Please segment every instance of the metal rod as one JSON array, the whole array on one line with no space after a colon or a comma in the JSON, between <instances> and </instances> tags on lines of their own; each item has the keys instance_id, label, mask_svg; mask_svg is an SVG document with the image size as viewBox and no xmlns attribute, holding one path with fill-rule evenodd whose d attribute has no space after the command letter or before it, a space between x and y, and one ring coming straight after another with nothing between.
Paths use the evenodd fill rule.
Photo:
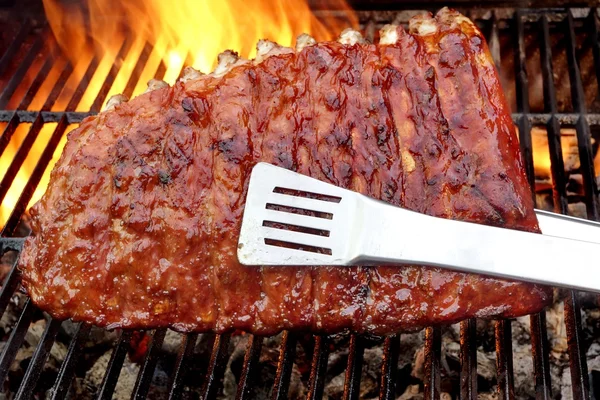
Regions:
<instances>
[{"instance_id":1,"label":"metal rod","mask_svg":"<svg viewBox=\"0 0 600 400\"><path fill-rule=\"evenodd\" d=\"M424 400L430 400L439 399L441 394L441 376L440 372L441 352L441 327L428 327L425 331L425 351L424 374Z\"/></svg>"},{"instance_id":2,"label":"metal rod","mask_svg":"<svg viewBox=\"0 0 600 400\"><path fill-rule=\"evenodd\" d=\"M203 399L211 399L215 398L221 388L223 376L227 362L229 352L228 352L230 340L230 334L223 334L221 335L217 335L214 342L206 380L201 391Z\"/></svg>"},{"instance_id":3,"label":"metal rod","mask_svg":"<svg viewBox=\"0 0 600 400\"><path fill-rule=\"evenodd\" d=\"M396 399L396 387L397 367L399 354L400 338L400 334L385 337L383 348L383 356L381 370L381 378L379 396L379 400L392 400Z\"/></svg>"},{"instance_id":4,"label":"metal rod","mask_svg":"<svg viewBox=\"0 0 600 400\"><path fill-rule=\"evenodd\" d=\"M92 78L98 67L100 62L98 58L95 55L91 60L82 79L80 80L78 85L73 94L66 108L67 111L74 111L81 100Z\"/></svg>"},{"instance_id":5,"label":"metal rod","mask_svg":"<svg viewBox=\"0 0 600 400\"><path fill-rule=\"evenodd\" d=\"M9 302L18 286L20 282L20 271L18 268L18 259L16 259L13 264L2 285L0 293L0 316L4 314Z\"/></svg>"},{"instance_id":6,"label":"metal rod","mask_svg":"<svg viewBox=\"0 0 600 400\"><path fill-rule=\"evenodd\" d=\"M541 125L545 124L553 117L557 118L560 123L564 125L575 125L579 118L583 117L590 125L596 126L600 125L600 113L589 113L582 116L575 113L558 113L554 115L547 113L533 113L525 115L517 112L512 114L513 121L518 121L521 117L526 116L533 125ZM67 119L70 124L79 123L86 117L98 114L93 112L55 111L41 111L44 122L58 122L63 115L67 115ZM0 110L0 122L9 122L16 115L20 122L34 122L39 111L13 110ZM2 139L0 137L0 144Z\"/></svg>"},{"instance_id":7,"label":"metal rod","mask_svg":"<svg viewBox=\"0 0 600 400\"><path fill-rule=\"evenodd\" d=\"M492 9L492 14L490 20L491 27L490 28L490 35L489 46L491 55L499 74L501 74L501 67L502 69L501 61L501 57L500 44L498 23L497 20L496 11Z\"/></svg>"},{"instance_id":8,"label":"metal rod","mask_svg":"<svg viewBox=\"0 0 600 400\"><path fill-rule=\"evenodd\" d=\"M460 400L477 400L477 360L476 329L476 319L469 319L460 323L460 361L461 365L460 376Z\"/></svg>"},{"instance_id":9,"label":"metal rod","mask_svg":"<svg viewBox=\"0 0 600 400\"><path fill-rule=\"evenodd\" d=\"M73 66L67 60L63 69L58 79L55 83L48 96L43 106L42 105L41 111L49 111L55 103L66 84L73 71Z\"/></svg>"},{"instance_id":10,"label":"metal rod","mask_svg":"<svg viewBox=\"0 0 600 400\"><path fill-rule=\"evenodd\" d=\"M546 318L545 311L530 316L532 351L532 355L534 367L535 388L537 400L548 400L552 399L552 395L551 384L549 359L550 349L547 336Z\"/></svg>"},{"instance_id":11,"label":"metal rod","mask_svg":"<svg viewBox=\"0 0 600 400\"><path fill-rule=\"evenodd\" d=\"M183 389L183 381L187 372L187 368L191 357L193 354L198 335L199 334L191 333L185 335L181 344L175 365L169 392L169 400L180 399Z\"/></svg>"},{"instance_id":12,"label":"metal rod","mask_svg":"<svg viewBox=\"0 0 600 400\"><path fill-rule=\"evenodd\" d=\"M49 71L51 70L55 62L55 60L50 57L48 57L36 76L27 89L17 108L18 109L27 109L39 89L48 76Z\"/></svg>"},{"instance_id":13,"label":"metal rod","mask_svg":"<svg viewBox=\"0 0 600 400\"><path fill-rule=\"evenodd\" d=\"M22 400L26 400L32 398L36 386L43 369L45 363L49 355L57 334L63 321L52 319L47 321L47 325L33 354L15 397L15 399Z\"/></svg>"},{"instance_id":14,"label":"metal rod","mask_svg":"<svg viewBox=\"0 0 600 400\"><path fill-rule=\"evenodd\" d=\"M130 345L132 331L121 331L117 344L111 355L105 374L97 395L97 399L107 400L112 399L113 393L118 381L119 375Z\"/></svg>"},{"instance_id":15,"label":"metal rod","mask_svg":"<svg viewBox=\"0 0 600 400\"><path fill-rule=\"evenodd\" d=\"M39 114L33 123L15 155L0 182L0 202L3 202L5 196L13 182L19 170L23 164L31 148L35 142L44 124L40 115Z\"/></svg>"},{"instance_id":16,"label":"metal rod","mask_svg":"<svg viewBox=\"0 0 600 400\"><path fill-rule=\"evenodd\" d=\"M523 115L518 119L519 135L519 142L524 163L525 170L532 196L535 200L535 179L533 159L533 153L531 131L531 125L528 116L530 110L528 88L528 79L526 67L526 49L523 20L521 11L515 12L514 20L516 29L515 40L515 44L516 50L514 54L515 64L515 81L516 87L517 109Z\"/></svg>"},{"instance_id":17,"label":"metal rod","mask_svg":"<svg viewBox=\"0 0 600 400\"><path fill-rule=\"evenodd\" d=\"M566 40L567 44L566 49L573 107L576 113L580 114L576 124L577 139L579 152L580 168L583 179L584 192L586 200L587 215L589 219L600 221L600 206L598 203L598 189L595 177L591 139L591 135L588 121L584 117L586 113L585 97L577 53L577 45L573 19L570 9L565 20Z\"/></svg>"},{"instance_id":18,"label":"metal rod","mask_svg":"<svg viewBox=\"0 0 600 400\"><path fill-rule=\"evenodd\" d=\"M144 68L152 52L152 46L150 43L146 42L142 51L130 76L123 93L126 97L131 98L134 90L140 78Z\"/></svg>"},{"instance_id":19,"label":"metal rod","mask_svg":"<svg viewBox=\"0 0 600 400\"><path fill-rule=\"evenodd\" d=\"M12 136L21 122L18 113L13 111L11 113L10 111L6 113L9 118L6 122L8 122L4 129L0 138L0 156L2 156L12 137Z\"/></svg>"},{"instance_id":20,"label":"metal rod","mask_svg":"<svg viewBox=\"0 0 600 400\"><path fill-rule=\"evenodd\" d=\"M568 202L566 188L566 183L565 170L562 152L560 125L559 121L556 115L558 109L555 86L553 77L552 54L548 19L546 14L542 14L540 21L540 28L542 39L540 43L540 55L544 92L544 99L545 111L551 113L551 117L546 124L550 158L551 164L550 166L553 185L553 190L554 210L559 213L566 214L568 210Z\"/></svg>"},{"instance_id":21,"label":"metal rod","mask_svg":"<svg viewBox=\"0 0 600 400\"><path fill-rule=\"evenodd\" d=\"M25 40L29 34L32 28L31 20L27 19L22 22L21 25L20 30L11 42L10 46L9 46L0 59L0 75L4 74L5 70L10 64L15 55L22 47Z\"/></svg>"},{"instance_id":22,"label":"metal rod","mask_svg":"<svg viewBox=\"0 0 600 400\"><path fill-rule=\"evenodd\" d=\"M591 8L589 14L587 23L590 27L585 29L590 32L592 51L594 60L594 64L596 77L596 81L600 83L600 22L598 17L598 13L596 8ZM597 91L599 92L597 94L600 98L600 85L598 85Z\"/></svg>"},{"instance_id":23,"label":"metal rod","mask_svg":"<svg viewBox=\"0 0 600 400\"><path fill-rule=\"evenodd\" d=\"M238 383L236 396L236 400L252 399L252 389L251 380L255 377L263 342L263 337L254 335L250 335L244 359L242 371Z\"/></svg>"},{"instance_id":24,"label":"metal rod","mask_svg":"<svg viewBox=\"0 0 600 400\"><path fill-rule=\"evenodd\" d=\"M582 329L581 312L577 292L570 291L564 301L565 308L564 309L565 322L567 333L567 339L572 388L574 400L585 399L589 399L589 386L587 362L584 350Z\"/></svg>"},{"instance_id":25,"label":"metal rod","mask_svg":"<svg viewBox=\"0 0 600 400\"><path fill-rule=\"evenodd\" d=\"M57 112L49 111L42 111L41 113L43 121L46 123L51 122L58 122L65 115L69 124L78 123L82 122L84 118L97 114L92 112L56 111ZM36 111L28 111L22 110L12 111L0 110L0 122L10 122L15 116L19 123L33 123L41 112Z\"/></svg>"},{"instance_id":26,"label":"metal rod","mask_svg":"<svg viewBox=\"0 0 600 400\"><path fill-rule=\"evenodd\" d=\"M18 225L18 223L21 218L49 164L59 143L63 136L68 126L65 116L59 122L50 138L19 197L19 198L2 230L2 235L7 236L13 234Z\"/></svg>"},{"instance_id":27,"label":"metal rod","mask_svg":"<svg viewBox=\"0 0 600 400\"><path fill-rule=\"evenodd\" d=\"M310 375L309 378L309 387L307 396L307 400L314 400L321 399L323 396L325 377L327 370L327 366L329 354L329 341L326 336L316 335L314 338L314 344Z\"/></svg>"},{"instance_id":28,"label":"metal rod","mask_svg":"<svg viewBox=\"0 0 600 400\"><path fill-rule=\"evenodd\" d=\"M16 71L12 74L10 79L0 94L0 109L5 109L10 99L13 95L16 89L23 80L27 72L42 48L47 34L41 33L36 39L34 43L20 63Z\"/></svg>"},{"instance_id":29,"label":"metal rod","mask_svg":"<svg viewBox=\"0 0 600 400\"><path fill-rule=\"evenodd\" d=\"M8 340L6 343L0 356L0 383L4 382L7 376L8 371L11 365L14 360L19 349L23 343L26 334L34 314L35 307L30 299L28 298L25 303L23 310L15 327L14 326Z\"/></svg>"},{"instance_id":30,"label":"metal rod","mask_svg":"<svg viewBox=\"0 0 600 400\"><path fill-rule=\"evenodd\" d=\"M99 112L105 100L107 95L115 80L118 73L123 65L122 60L124 60L133 43L132 35L128 35L126 40L123 43L111 66L111 67L90 109L93 112Z\"/></svg>"},{"instance_id":31,"label":"metal rod","mask_svg":"<svg viewBox=\"0 0 600 400\"><path fill-rule=\"evenodd\" d=\"M167 329L159 329L154 331L146 352L145 357L137 377L136 382L130 399L145 399L148 393L154 374L155 368L161 352L163 343Z\"/></svg>"},{"instance_id":32,"label":"metal rod","mask_svg":"<svg viewBox=\"0 0 600 400\"><path fill-rule=\"evenodd\" d=\"M296 353L296 347L297 339L295 335L291 334L285 330L282 334L278 363L275 379L272 391L270 396L272 400L280 400L287 399L287 396L293 364Z\"/></svg>"},{"instance_id":33,"label":"metal rod","mask_svg":"<svg viewBox=\"0 0 600 400\"><path fill-rule=\"evenodd\" d=\"M56 380L52 388L49 393L49 397L53 400L58 400L66 398L70 390L72 381L75 375L75 371L77 367L80 355L84 347L86 341L88 340L91 327L90 325L80 323L72 339L66 356L62 363Z\"/></svg>"},{"instance_id":34,"label":"metal rod","mask_svg":"<svg viewBox=\"0 0 600 400\"><path fill-rule=\"evenodd\" d=\"M355 400L359 399L362 368L364 353L364 346L363 339L359 336L355 334L352 334L350 340L349 351L345 377L343 397L344 400Z\"/></svg>"},{"instance_id":35,"label":"metal rod","mask_svg":"<svg viewBox=\"0 0 600 400\"><path fill-rule=\"evenodd\" d=\"M511 322L510 320L501 320L496 321L495 330L496 357L497 371L497 376L499 395L500 399L511 400L515 398L514 391L513 359L512 358L512 345Z\"/></svg>"}]
</instances>

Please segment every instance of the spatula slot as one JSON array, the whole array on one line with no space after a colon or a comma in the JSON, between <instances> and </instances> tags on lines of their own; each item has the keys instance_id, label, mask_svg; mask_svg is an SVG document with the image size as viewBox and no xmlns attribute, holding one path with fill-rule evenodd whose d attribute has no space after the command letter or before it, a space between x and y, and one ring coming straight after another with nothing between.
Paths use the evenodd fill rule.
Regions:
<instances>
[{"instance_id":1,"label":"spatula slot","mask_svg":"<svg viewBox=\"0 0 600 400\"><path fill-rule=\"evenodd\" d=\"M315 253L327 255L332 255L332 250L327 248L313 246L305 245L279 240L265 238L264 241L265 245L277 247L281 247L286 248Z\"/></svg>"},{"instance_id":2,"label":"spatula slot","mask_svg":"<svg viewBox=\"0 0 600 400\"><path fill-rule=\"evenodd\" d=\"M318 229L307 227L300 226L286 223L273 221L268 221L263 221L263 226L277 229L286 230L303 233L320 236L326 237L330 237L330 231L326 230Z\"/></svg>"},{"instance_id":3,"label":"spatula slot","mask_svg":"<svg viewBox=\"0 0 600 400\"><path fill-rule=\"evenodd\" d=\"M341 197L334 196L318 193L303 191L300 190L281 187L275 187L272 192L282 194L298 197L308 198L313 199L335 203L340 203Z\"/></svg>"},{"instance_id":4,"label":"spatula slot","mask_svg":"<svg viewBox=\"0 0 600 400\"><path fill-rule=\"evenodd\" d=\"M305 209L294 207L268 203L266 205L266 209L277 211L290 213L309 216L326 219L333 220L333 213L319 212Z\"/></svg>"}]
</instances>

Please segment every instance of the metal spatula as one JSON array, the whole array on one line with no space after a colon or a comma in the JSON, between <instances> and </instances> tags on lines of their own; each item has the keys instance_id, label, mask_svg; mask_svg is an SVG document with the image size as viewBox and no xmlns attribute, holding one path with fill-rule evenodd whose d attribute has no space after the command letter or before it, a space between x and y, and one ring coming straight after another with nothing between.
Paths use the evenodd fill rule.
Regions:
<instances>
[{"instance_id":1,"label":"metal spatula","mask_svg":"<svg viewBox=\"0 0 600 400\"><path fill-rule=\"evenodd\" d=\"M411 264L426 265L600 292L600 266L600 224L544 212L537 213L545 234L536 234L434 217L403 209L279 167L260 162L252 170L238 247L238 260L245 265L270 265L287 266L318 265L341 266L358 265Z\"/></svg>"}]
</instances>

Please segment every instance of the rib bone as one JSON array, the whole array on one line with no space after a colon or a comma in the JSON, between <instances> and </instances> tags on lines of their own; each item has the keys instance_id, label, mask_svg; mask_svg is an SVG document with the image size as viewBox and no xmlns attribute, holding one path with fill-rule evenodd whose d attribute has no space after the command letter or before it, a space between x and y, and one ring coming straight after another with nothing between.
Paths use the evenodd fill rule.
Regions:
<instances>
[{"instance_id":1,"label":"rib bone","mask_svg":"<svg viewBox=\"0 0 600 400\"><path fill-rule=\"evenodd\" d=\"M122 94L117 94L110 97L105 106L103 111L106 111L115 108L116 106L129 100L128 97Z\"/></svg>"}]
</instances>

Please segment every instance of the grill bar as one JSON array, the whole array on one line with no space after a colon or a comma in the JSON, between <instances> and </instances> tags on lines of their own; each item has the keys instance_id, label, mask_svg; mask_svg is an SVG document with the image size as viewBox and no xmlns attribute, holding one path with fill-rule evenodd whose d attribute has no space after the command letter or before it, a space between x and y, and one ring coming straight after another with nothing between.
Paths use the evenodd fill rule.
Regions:
<instances>
[{"instance_id":1,"label":"grill bar","mask_svg":"<svg viewBox=\"0 0 600 400\"><path fill-rule=\"evenodd\" d=\"M16 395L15 399L23 400L31 398L36 385L38 381L44 365L48 357L56 336L61 325L61 322L56 320L51 319L47 323L45 330L35 351L31 359L22 382Z\"/></svg>"},{"instance_id":2,"label":"grill bar","mask_svg":"<svg viewBox=\"0 0 600 400\"><path fill-rule=\"evenodd\" d=\"M144 360L137 378L131 398L134 399L145 399L151 384L153 376L160 354L162 346L166 333L166 329L158 329L153 333L152 338L148 346Z\"/></svg>"},{"instance_id":3,"label":"grill bar","mask_svg":"<svg viewBox=\"0 0 600 400\"><path fill-rule=\"evenodd\" d=\"M18 172L25 160L30 150L37 138L44 124L42 119L38 116L33 123L28 133L0 182L0 202L4 199Z\"/></svg>"},{"instance_id":4,"label":"grill bar","mask_svg":"<svg viewBox=\"0 0 600 400\"><path fill-rule=\"evenodd\" d=\"M88 325L80 323L72 339L66 356L62 364L55 383L48 396L53 400L57 400L66 398L69 392L73 378L74 378L80 355L85 343L88 339L91 327Z\"/></svg>"},{"instance_id":5,"label":"grill bar","mask_svg":"<svg viewBox=\"0 0 600 400\"><path fill-rule=\"evenodd\" d=\"M16 325L13 329L9 338L0 356L0 383L5 381L10 367L15 358L17 353L23 342L34 313L35 307L30 299L27 299L19 319Z\"/></svg>"},{"instance_id":6,"label":"grill bar","mask_svg":"<svg viewBox=\"0 0 600 400\"><path fill-rule=\"evenodd\" d=\"M11 62L14 58L18 51L22 46L32 29L31 21L27 20L22 22L20 30L12 41L10 45L0 59L0 75L4 74Z\"/></svg>"},{"instance_id":7,"label":"grill bar","mask_svg":"<svg viewBox=\"0 0 600 400\"><path fill-rule=\"evenodd\" d=\"M535 198L535 186L532 143L531 132L531 123L528 117L530 111L528 89L528 79L526 67L526 53L524 27L522 15L522 11L516 11L514 19L516 30L515 72L516 94L517 92L517 110L523 114L518 120L519 136L519 141L525 168L533 198Z\"/></svg>"},{"instance_id":8,"label":"grill bar","mask_svg":"<svg viewBox=\"0 0 600 400\"><path fill-rule=\"evenodd\" d=\"M20 109L26 109L31 103L35 95L43 83L54 64L55 60L48 58L45 62L33 81L29 87L25 92L25 94L22 99L17 108Z\"/></svg>"},{"instance_id":9,"label":"grill bar","mask_svg":"<svg viewBox=\"0 0 600 400\"><path fill-rule=\"evenodd\" d=\"M570 364L571 377L573 392L573 399L589 399L589 387L587 362L583 348L583 340L581 326L581 315L578 296L576 292L570 291L564 300L565 312L565 323L567 331L568 349Z\"/></svg>"},{"instance_id":10,"label":"grill bar","mask_svg":"<svg viewBox=\"0 0 600 400\"><path fill-rule=\"evenodd\" d=\"M293 364L296 352L297 337L289 332L285 330L282 335L277 369L274 383L271 395L271 400L278 400L287 399L288 392Z\"/></svg>"},{"instance_id":11,"label":"grill bar","mask_svg":"<svg viewBox=\"0 0 600 400\"><path fill-rule=\"evenodd\" d=\"M495 329L496 349L497 377L499 393L501 399L515 399L514 388L513 363L512 356L512 345L511 322L508 320L500 320L496 322Z\"/></svg>"},{"instance_id":12,"label":"grill bar","mask_svg":"<svg viewBox=\"0 0 600 400\"><path fill-rule=\"evenodd\" d=\"M126 356L132 336L132 331L121 331L118 339L117 344L112 353L101 385L97 395L97 399L107 400L112 399L113 393L117 384L120 372Z\"/></svg>"},{"instance_id":13,"label":"grill bar","mask_svg":"<svg viewBox=\"0 0 600 400\"><path fill-rule=\"evenodd\" d=\"M11 78L0 95L0 109L5 109L8 102L18 86L23 80L30 66L33 62L35 58L39 53L48 35L46 32L45 34L39 35L25 57L20 64L19 68L14 72Z\"/></svg>"},{"instance_id":14,"label":"grill bar","mask_svg":"<svg viewBox=\"0 0 600 400\"><path fill-rule=\"evenodd\" d=\"M532 353L534 364L535 390L537 400L548 400L552 399L552 395L549 360L550 349L547 337L546 324L546 316L545 311L530 317Z\"/></svg>"},{"instance_id":15,"label":"grill bar","mask_svg":"<svg viewBox=\"0 0 600 400\"><path fill-rule=\"evenodd\" d=\"M99 112L110 89L115 80L117 75L121 68L122 64L122 60L124 60L132 45L133 41L130 36L123 43L105 79L103 84L96 97L89 111L95 112Z\"/></svg>"},{"instance_id":16,"label":"grill bar","mask_svg":"<svg viewBox=\"0 0 600 400\"><path fill-rule=\"evenodd\" d=\"M387 336L384 341L383 350L383 357L381 371L381 378L379 398L381 400L392 400L396 398L395 392L396 386L397 366L398 362L400 341L400 335Z\"/></svg>"},{"instance_id":17,"label":"grill bar","mask_svg":"<svg viewBox=\"0 0 600 400\"><path fill-rule=\"evenodd\" d=\"M429 400L439 399L441 394L441 373L440 369L441 351L441 327L428 327L425 331L425 343L424 382L424 399Z\"/></svg>"},{"instance_id":18,"label":"grill bar","mask_svg":"<svg viewBox=\"0 0 600 400\"><path fill-rule=\"evenodd\" d=\"M544 100L545 111L551 113L551 117L546 124L549 148L549 154L551 162L551 175L553 183L553 190L554 210L559 213L566 214L568 209L568 201L566 191L566 186L565 169L562 154L562 149L559 119L556 117L557 109L557 101L553 75L552 55L548 17L545 13L540 20L541 25L542 39L540 47L541 66L543 80Z\"/></svg>"},{"instance_id":19,"label":"grill bar","mask_svg":"<svg viewBox=\"0 0 600 400\"><path fill-rule=\"evenodd\" d=\"M325 336L318 335L314 337L315 342L314 345L309 382L309 388L307 398L309 400L321 399L323 395L327 365L329 354L328 343L329 345L329 339Z\"/></svg>"},{"instance_id":20,"label":"grill bar","mask_svg":"<svg viewBox=\"0 0 600 400\"><path fill-rule=\"evenodd\" d=\"M575 111L581 115L576 124L577 137L582 177L583 175L584 193L586 198L587 214L589 219L599 220L599 208L596 197L598 192L595 177L589 124L583 116L586 112L585 98L581 76L578 61L577 46L572 13L568 12L566 20L566 28L567 59L569 66L569 75L571 87L573 107Z\"/></svg>"},{"instance_id":21,"label":"grill bar","mask_svg":"<svg viewBox=\"0 0 600 400\"><path fill-rule=\"evenodd\" d=\"M54 131L51 137L25 186L3 229L2 235L12 235L38 185L52 158L55 150L63 136L66 130L68 125L64 116L59 122Z\"/></svg>"},{"instance_id":22,"label":"grill bar","mask_svg":"<svg viewBox=\"0 0 600 400\"><path fill-rule=\"evenodd\" d=\"M131 98L136 85L150 56L152 52L152 47L149 43L145 43L142 52L137 61L124 90L123 93L127 98Z\"/></svg>"},{"instance_id":23,"label":"grill bar","mask_svg":"<svg viewBox=\"0 0 600 400\"><path fill-rule=\"evenodd\" d=\"M251 382L256 375L257 366L262 348L263 338L255 335L251 335L248 340L248 345L244 359L242 372L238 384L236 396L236 400L251 399L252 397L252 389Z\"/></svg>"},{"instance_id":24,"label":"grill bar","mask_svg":"<svg viewBox=\"0 0 600 400\"><path fill-rule=\"evenodd\" d=\"M176 399L180 398L183 390L183 380L186 374L190 359L193 354L198 335L195 333L184 335L179 351L174 370L172 383L170 384L169 399Z\"/></svg>"},{"instance_id":25,"label":"grill bar","mask_svg":"<svg viewBox=\"0 0 600 400\"><path fill-rule=\"evenodd\" d=\"M42 112L50 110L55 103L66 84L73 71L73 67L70 63L66 62L64 67L58 79L55 83L46 100L44 104L41 108Z\"/></svg>"},{"instance_id":26,"label":"grill bar","mask_svg":"<svg viewBox=\"0 0 600 400\"><path fill-rule=\"evenodd\" d=\"M345 377L343 399L346 400L357 400L360 396L360 380L361 376L364 352L364 346L363 339L359 336L353 333L350 338L349 351Z\"/></svg>"},{"instance_id":27,"label":"grill bar","mask_svg":"<svg viewBox=\"0 0 600 400\"><path fill-rule=\"evenodd\" d=\"M12 266L3 283L2 288L0 294L0 314L4 314L8 305L8 304L20 282L20 273L17 267L17 262L15 261Z\"/></svg>"},{"instance_id":28,"label":"grill bar","mask_svg":"<svg viewBox=\"0 0 600 400\"><path fill-rule=\"evenodd\" d=\"M476 329L476 319L469 319L460 323L460 360L461 364L460 379L460 400L477 400L477 362Z\"/></svg>"},{"instance_id":29,"label":"grill bar","mask_svg":"<svg viewBox=\"0 0 600 400\"><path fill-rule=\"evenodd\" d=\"M230 334L225 334L221 335L216 335L214 342L206 380L203 387L202 392L203 393L202 398L207 399L215 398L218 392L221 387L223 375L227 360L230 340Z\"/></svg>"},{"instance_id":30,"label":"grill bar","mask_svg":"<svg viewBox=\"0 0 600 400\"><path fill-rule=\"evenodd\" d=\"M82 79L79 83L72 96L66 108L67 111L75 110L78 104L81 100L91 80L99 65L100 61L97 57L93 57L90 62Z\"/></svg>"},{"instance_id":31,"label":"grill bar","mask_svg":"<svg viewBox=\"0 0 600 400\"><path fill-rule=\"evenodd\" d=\"M547 123L551 118L555 117L561 125L574 125L580 118L584 118L590 125L600 125L600 113L589 113L582 116L576 113L558 113L554 114L548 113L537 113L525 115L532 125L539 125ZM58 122L65 114L70 124L82 122L84 118L97 114L92 112L79 112L43 111L41 113L44 122ZM15 110L17 111L0 110L0 122L10 122L13 117L20 123L29 123L34 122L39 112L35 111ZM512 114L513 121L517 122L525 114L517 112Z\"/></svg>"},{"instance_id":32,"label":"grill bar","mask_svg":"<svg viewBox=\"0 0 600 400\"><path fill-rule=\"evenodd\" d=\"M12 136L16 130L19 125L21 121L17 113L13 111L6 114L6 120L2 122L8 122L0 138L0 155L2 155L9 143Z\"/></svg>"},{"instance_id":33,"label":"grill bar","mask_svg":"<svg viewBox=\"0 0 600 400\"><path fill-rule=\"evenodd\" d=\"M596 78L597 82L600 82L600 21L598 17L598 13L596 8L592 8L588 17L589 19L588 23L590 26L590 33L594 62ZM598 87L599 95L600 93L600 84Z\"/></svg>"}]
</instances>

